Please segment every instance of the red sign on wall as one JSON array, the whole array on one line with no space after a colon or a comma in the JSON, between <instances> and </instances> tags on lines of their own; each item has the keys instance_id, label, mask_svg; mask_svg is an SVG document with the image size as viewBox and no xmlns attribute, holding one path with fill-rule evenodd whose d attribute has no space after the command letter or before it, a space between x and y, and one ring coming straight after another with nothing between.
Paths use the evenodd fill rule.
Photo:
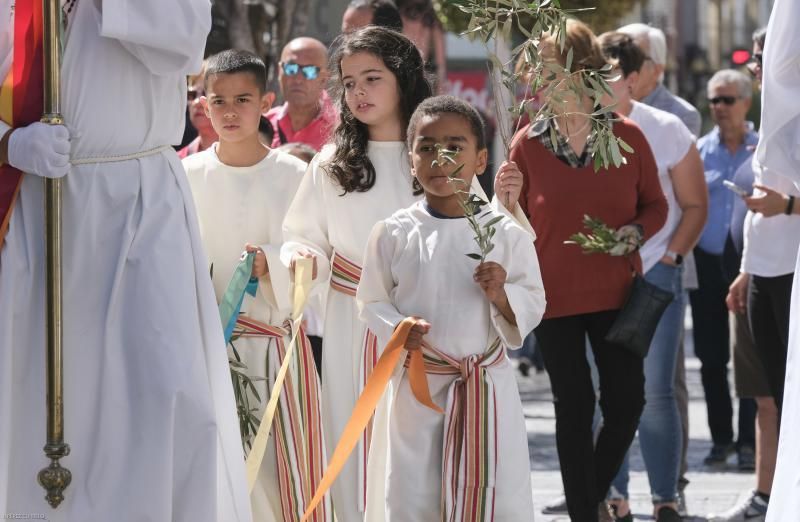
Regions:
<instances>
[{"instance_id":1,"label":"red sign on wall","mask_svg":"<svg viewBox=\"0 0 800 522\"><path fill-rule=\"evenodd\" d=\"M490 82L487 70L473 70L471 71L448 71L447 75L449 86L448 93L454 96L464 100L471 104L482 113L487 119L495 120L494 110L490 90Z\"/></svg>"}]
</instances>

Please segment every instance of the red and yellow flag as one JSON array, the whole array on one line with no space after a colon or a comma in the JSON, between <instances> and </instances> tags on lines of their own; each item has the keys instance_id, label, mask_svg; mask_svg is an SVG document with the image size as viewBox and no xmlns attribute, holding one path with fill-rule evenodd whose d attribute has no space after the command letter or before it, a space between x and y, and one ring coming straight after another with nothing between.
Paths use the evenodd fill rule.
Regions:
<instances>
[{"instance_id":1,"label":"red and yellow flag","mask_svg":"<svg viewBox=\"0 0 800 522\"><path fill-rule=\"evenodd\" d=\"M39 120L43 110L43 26L42 17L43 5L41 0L17 0L13 8L13 21L8 29L13 30L12 65L0 88L0 119L13 127L23 126ZM7 164L0 167L0 249L2 247L21 182L22 173Z\"/></svg>"}]
</instances>

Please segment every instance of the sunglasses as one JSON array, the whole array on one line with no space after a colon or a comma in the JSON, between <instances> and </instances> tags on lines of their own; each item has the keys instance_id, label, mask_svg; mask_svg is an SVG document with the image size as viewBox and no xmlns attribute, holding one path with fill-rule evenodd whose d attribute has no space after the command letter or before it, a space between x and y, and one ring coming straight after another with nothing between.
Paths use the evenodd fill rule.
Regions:
<instances>
[{"instance_id":1,"label":"sunglasses","mask_svg":"<svg viewBox=\"0 0 800 522\"><path fill-rule=\"evenodd\" d=\"M320 66L310 65L301 65L294 62L288 62L286 63L281 63L280 65L285 75L290 76L294 76L301 72L307 81L317 79L321 70Z\"/></svg>"},{"instance_id":2,"label":"sunglasses","mask_svg":"<svg viewBox=\"0 0 800 522\"><path fill-rule=\"evenodd\" d=\"M751 55L750 63L755 64L759 66L763 66L763 54L761 53L755 53Z\"/></svg>"},{"instance_id":3,"label":"sunglasses","mask_svg":"<svg viewBox=\"0 0 800 522\"><path fill-rule=\"evenodd\" d=\"M189 87L187 91L187 102L191 102L203 96L204 92L201 90Z\"/></svg>"},{"instance_id":4,"label":"sunglasses","mask_svg":"<svg viewBox=\"0 0 800 522\"><path fill-rule=\"evenodd\" d=\"M735 96L719 96L708 99L709 104L713 106L722 103L727 106L731 106L740 98Z\"/></svg>"}]
</instances>

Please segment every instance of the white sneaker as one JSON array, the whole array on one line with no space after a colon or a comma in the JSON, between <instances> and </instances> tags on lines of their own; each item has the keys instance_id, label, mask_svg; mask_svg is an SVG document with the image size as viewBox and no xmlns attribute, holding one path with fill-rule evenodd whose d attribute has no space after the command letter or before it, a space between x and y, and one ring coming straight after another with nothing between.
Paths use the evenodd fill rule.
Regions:
<instances>
[{"instance_id":1,"label":"white sneaker","mask_svg":"<svg viewBox=\"0 0 800 522\"><path fill-rule=\"evenodd\" d=\"M677 498L678 512L681 517L688 517L688 511L686 505L686 500L685 495L683 490L679 490Z\"/></svg>"},{"instance_id":2,"label":"white sneaker","mask_svg":"<svg viewBox=\"0 0 800 522\"><path fill-rule=\"evenodd\" d=\"M750 496L746 498L741 502L727 511L718 515L709 515L708 522L764 522L767 514L768 503L759 497L754 490Z\"/></svg>"}]
</instances>

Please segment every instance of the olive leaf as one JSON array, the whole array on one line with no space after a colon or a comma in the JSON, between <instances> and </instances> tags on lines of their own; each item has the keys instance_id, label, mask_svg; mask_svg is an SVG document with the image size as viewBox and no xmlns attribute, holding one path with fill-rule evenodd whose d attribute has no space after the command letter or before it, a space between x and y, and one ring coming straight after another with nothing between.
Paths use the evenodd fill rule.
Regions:
<instances>
[{"instance_id":1,"label":"olive leaf","mask_svg":"<svg viewBox=\"0 0 800 522\"><path fill-rule=\"evenodd\" d=\"M583 220L583 225L591 232L588 234L580 232L573 234L565 244L576 244L581 248L584 254L604 253L607 254L620 242L615 235L616 231L597 218L593 218L588 215L584 215Z\"/></svg>"},{"instance_id":2,"label":"olive leaf","mask_svg":"<svg viewBox=\"0 0 800 522\"><path fill-rule=\"evenodd\" d=\"M432 163L432 168L448 165L457 165L455 169L448 175L448 182L456 186L455 192L458 197L459 204L464 213L470 227L474 234L474 240L480 253L469 253L464 255L483 264L488 254L495 248L492 239L496 231L494 226L504 218L498 215L482 225L480 219L490 213L489 211L479 215L483 207L489 203L475 194L471 193L468 184L458 176L464 168L463 164L458 165L456 160L458 152L444 147L436 143L437 158Z\"/></svg>"},{"instance_id":3,"label":"olive leaf","mask_svg":"<svg viewBox=\"0 0 800 522\"><path fill-rule=\"evenodd\" d=\"M231 341L229 344L233 357L229 357L229 364L239 424L242 446L246 454L251 447L261 420L256 416L262 399L255 386L253 381L265 381L265 377L251 376L246 375L247 366L242 361L235 344ZM255 403L250 402L255 399Z\"/></svg>"},{"instance_id":4,"label":"olive leaf","mask_svg":"<svg viewBox=\"0 0 800 522\"><path fill-rule=\"evenodd\" d=\"M487 65L493 85L495 115L498 122L503 122L506 110L517 122L512 130L502 124L497 126L508 158L512 139L517 133L523 120L520 115L527 114L531 122L544 122L554 118L564 103L563 92L570 92L593 101L593 108L587 116L591 124L589 143L601 144L590 149L594 171L623 164L625 160L619 149L631 152L612 133L613 119L606 116L614 106L603 106L602 99L605 94L612 95L612 91L608 84L611 67L607 66L598 71L584 70L578 63L575 72L573 49L566 49L566 20L579 13L590 14L593 8L563 9L559 0L448 0L437 9L441 17L444 5L470 16L468 28L462 33L486 44L488 57ZM562 53L566 52L564 66L544 60L538 44L546 33L552 35ZM510 32L513 25L526 39L514 48L505 60L501 58L500 43ZM524 81L526 92L539 92L541 103L536 109L527 101L508 100L508 93L515 93L516 86Z\"/></svg>"}]
</instances>

